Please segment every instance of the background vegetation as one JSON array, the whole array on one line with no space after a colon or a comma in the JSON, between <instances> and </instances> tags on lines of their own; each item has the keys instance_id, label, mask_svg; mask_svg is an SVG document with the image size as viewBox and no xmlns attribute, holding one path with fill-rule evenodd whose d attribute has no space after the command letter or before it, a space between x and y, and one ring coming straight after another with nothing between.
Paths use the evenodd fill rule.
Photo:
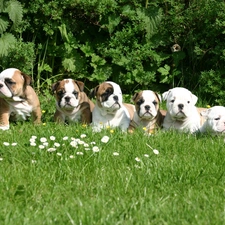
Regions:
<instances>
[{"instance_id":1,"label":"background vegetation","mask_svg":"<svg viewBox=\"0 0 225 225\"><path fill-rule=\"evenodd\" d=\"M128 0L67 0L63 1L57 0L48 1L44 0L35 0L31 1L21 0L0 0L0 66L1 70L10 67L17 67L33 76L36 88L40 91L48 90L49 85L56 80L65 77L70 77L84 81L88 90L96 84L105 80L112 80L121 84L124 93L132 95L135 90L146 88L161 92L173 86L184 86L213 104L224 104L224 86L225 44L224 40L225 16L225 4L223 0ZM170 48L175 44L180 44L181 50L173 53Z\"/></svg>"}]
</instances>

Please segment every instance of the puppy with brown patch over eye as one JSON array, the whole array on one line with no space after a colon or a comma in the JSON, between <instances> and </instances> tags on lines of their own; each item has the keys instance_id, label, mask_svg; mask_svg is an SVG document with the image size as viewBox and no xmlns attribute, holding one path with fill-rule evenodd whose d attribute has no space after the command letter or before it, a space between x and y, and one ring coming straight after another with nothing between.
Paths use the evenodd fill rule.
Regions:
<instances>
[{"instance_id":1,"label":"puppy with brown patch over eye","mask_svg":"<svg viewBox=\"0 0 225 225\"><path fill-rule=\"evenodd\" d=\"M134 111L134 106L131 104L124 104L122 98L122 93L121 89L119 85L113 82L109 81L107 81L95 87L91 93L91 97L96 97L96 102L95 107L92 114L92 122L93 130L94 132L98 132L102 129L108 126L111 127L118 127L123 131L127 131L132 116Z\"/></svg>"},{"instance_id":2,"label":"puppy with brown patch over eye","mask_svg":"<svg viewBox=\"0 0 225 225\"><path fill-rule=\"evenodd\" d=\"M132 99L134 102L135 106L135 110L134 115L129 127L129 132L131 132L132 133L134 129L140 127L145 128L147 133L153 133L156 129L161 128L161 127L163 120L163 116L160 110L160 108L161 96L158 94L150 90L144 90L137 93L135 93Z\"/></svg>"},{"instance_id":3,"label":"puppy with brown patch over eye","mask_svg":"<svg viewBox=\"0 0 225 225\"><path fill-rule=\"evenodd\" d=\"M25 120L31 116L35 124L41 123L41 113L40 102L37 95L34 90L30 85L31 81L30 77L19 70L15 68L8 68L0 73L0 129L5 130L9 129L9 125L10 121L14 121Z\"/></svg>"},{"instance_id":4,"label":"puppy with brown patch over eye","mask_svg":"<svg viewBox=\"0 0 225 225\"><path fill-rule=\"evenodd\" d=\"M84 84L83 82L71 79L64 79L53 84L52 87L52 91L55 97L56 103L56 111L54 115L54 120L57 122L80 122L84 124L90 124L92 121L92 112L94 107L94 103L89 99L84 91Z\"/></svg>"}]
</instances>

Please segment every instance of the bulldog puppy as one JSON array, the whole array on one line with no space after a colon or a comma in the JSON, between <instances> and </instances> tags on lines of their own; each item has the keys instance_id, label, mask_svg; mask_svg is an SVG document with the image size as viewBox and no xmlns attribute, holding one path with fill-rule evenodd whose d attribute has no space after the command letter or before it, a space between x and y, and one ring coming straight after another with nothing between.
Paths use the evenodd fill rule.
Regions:
<instances>
[{"instance_id":1,"label":"bulldog puppy","mask_svg":"<svg viewBox=\"0 0 225 225\"><path fill-rule=\"evenodd\" d=\"M94 107L94 103L89 99L84 91L84 84L83 82L71 79L64 79L53 84L52 87L52 91L55 97L56 103L56 110L54 116L54 121L57 122L80 122L86 124L90 124L92 121L92 112Z\"/></svg>"},{"instance_id":2,"label":"bulldog puppy","mask_svg":"<svg viewBox=\"0 0 225 225\"><path fill-rule=\"evenodd\" d=\"M201 112L201 115L206 118L206 120L200 129L200 132L203 133L209 133L214 135L219 134L224 134L225 132L225 107L221 106L215 106Z\"/></svg>"},{"instance_id":3,"label":"bulldog puppy","mask_svg":"<svg viewBox=\"0 0 225 225\"><path fill-rule=\"evenodd\" d=\"M167 112L163 122L163 129L175 129L181 131L188 132L192 133L196 131L200 128L200 116L196 107L195 106L196 103L198 98L188 90L184 88L180 87L176 87L176 88L171 89L168 91L163 93L163 99L167 101L166 102Z\"/></svg>"},{"instance_id":4,"label":"bulldog puppy","mask_svg":"<svg viewBox=\"0 0 225 225\"><path fill-rule=\"evenodd\" d=\"M113 127L118 127L123 131L127 131L127 130L129 126L130 120L133 114L134 108L135 107L130 104L123 104L122 99L122 93L121 89L119 85L113 82L108 81L99 85L94 88L90 95L93 97L96 97L96 102L95 107L92 114L92 122L93 130L94 132L98 132L102 129L108 126Z\"/></svg>"},{"instance_id":5,"label":"bulldog puppy","mask_svg":"<svg viewBox=\"0 0 225 225\"><path fill-rule=\"evenodd\" d=\"M0 129L4 130L8 130L10 126L10 121L14 121L25 120L32 115L33 123L41 123L41 112L40 103L37 95L34 90L30 85L31 81L30 77L19 70L15 68L8 68L0 73Z\"/></svg>"},{"instance_id":6,"label":"bulldog puppy","mask_svg":"<svg viewBox=\"0 0 225 225\"><path fill-rule=\"evenodd\" d=\"M132 99L135 105L135 110L134 115L129 127L129 131L132 133L133 129L139 127L146 128L146 132L151 133L153 133L155 129L157 129L161 127L163 120L163 116L160 110L160 108L161 96L158 94L150 90L143 90L138 93L134 94L133 98Z\"/></svg>"}]
</instances>

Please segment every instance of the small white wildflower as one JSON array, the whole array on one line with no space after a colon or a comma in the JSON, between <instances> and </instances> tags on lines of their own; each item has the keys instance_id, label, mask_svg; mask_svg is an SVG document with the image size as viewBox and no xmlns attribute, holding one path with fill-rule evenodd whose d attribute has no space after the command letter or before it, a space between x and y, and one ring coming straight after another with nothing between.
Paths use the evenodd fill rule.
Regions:
<instances>
[{"instance_id":1,"label":"small white wildflower","mask_svg":"<svg viewBox=\"0 0 225 225\"><path fill-rule=\"evenodd\" d=\"M134 159L138 162L140 162L142 160L138 157L137 157Z\"/></svg>"},{"instance_id":2,"label":"small white wildflower","mask_svg":"<svg viewBox=\"0 0 225 225\"><path fill-rule=\"evenodd\" d=\"M47 149L48 152L52 152L56 151L56 148L51 148Z\"/></svg>"},{"instance_id":3,"label":"small white wildflower","mask_svg":"<svg viewBox=\"0 0 225 225\"><path fill-rule=\"evenodd\" d=\"M8 146L11 144L7 142L3 142L3 145Z\"/></svg>"},{"instance_id":4,"label":"small white wildflower","mask_svg":"<svg viewBox=\"0 0 225 225\"><path fill-rule=\"evenodd\" d=\"M30 142L30 146L36 146L36 143L34 142Z\"/></svg>"},{"instance_id":5,"label":"small white wildflower","mask_svg":"<svg viewBox=\"0 0 225 225\"><path fill-rule=\"evenodd\" d=\"M119 153L117 152L113 152L114 157L115 156L119 156Z\"/></svg>"},{"instance_id":6,"label":"small white wildflower","mask_svg":"<svg viewBox=\"0 0 225 225\"><path fill-rule=\"evenodd\" d=\"M43 145L39 145L39 149L44 149L46 147Z\"/></svg>"},{"instance_id":7,"label":"small white wildflower","mask_svg":"<svg viewBox=\"0 0 225 225\"><path fill-rule=\"evenodd\" d=\"M0 158L0 161L3 161L3 158Z\"/></svg>"},{"instance_id":8,"label":"small white wildflower","mask_svg":"<svg viewBox=\"0 0 225 225\"><path fill-rule=\"evenodd\" d=\"M54 141L56 139L55 136L50 136L50 140Z\"/></svg>"},{"instance_id":9,"label":"small white wildflower","mask_svg":"<svg viewBox=\"0 0 225 225\"><path fill-rule=\"evenodd\" d=\"M86 151L89 151L91 149L89 148L85 148Z\"/></svg>"},{"instance_id":10,"label":"small white wildflower","mask_svg":"<svg viewBox=\"0 0 225 225\"><path fill-rule=\"evenodd\" d=\"M18 144L15 142L10 145L15 146Z\"/></svg>"},{"instance_id":11,"label":"small white wildflower","mask_svg":"<svg viewBox=\"0 0 225 225\"><path fill-rule=\"evenodd\" d=\"M70 145L73 147L77 147L77 142L74 140L70 142Z\"/></svg>"},{"instance_id":12,"label":"small white wildflower","mask_svg":"<svg viewBox=\"0 0 225 225\"><path fill-rule=\"evenodd\" d=\"M100 151L99 147L95 146L92 148L93 153L94 152L99 152Z\"/></svg>"},{"instance_id":13,"label":"small white wildflower","mask_svg":"<svg viewBox=\"0 0 225 225\"><path fill-rule=\"evenodd\" d=\"M140 169L141 167L140 166L135 164L134 166L136 166L134 167Z\"/></svg>"},{"instance_id":14,"label":"small white wildflower","mask_svg":"<svg viewBox=\"0 0 225 225\"><path fill-rule=\"evenodd\" d=\"M38 161L34 160L31 160L31 163L36 163Z\"/></svg>"},{"instance_id":15,"label":"small white wildflower","mask_svg":"<svg viewBox=\"0 0 225 225\"><path fill-rule=\"evenodd\" d=\"M153 149L153 153L157 155L159 154L159 151L157 149Z\"/></svg>"},{"instance_id":16,"label":"small white wildflower","mask_svg":"<svg viewBox=\"0 0 225 225\"><path fill-rule=\"evenodd\" d=\"M28 141L32 142L36 142L36 139L32 139L32 138Z\"/></svg>"},{"instance_id":17,"label":"small white wildflower","mask_svg":"<svg viewBox=\"0 0 225 225\"><path fill-rule=\"evenodd\" d=\"M47 139L45 137L41 137L43 138L40 138L40 140L42 143L47 142Z\"/></svg>"},{"instance_id":18,"label":"small white wildflower","mask_svg":"<svg viewBox=\"0 0 225 225\"><path fill-rule=\"evenodd\" d=\"M79 155L83 155L83 152L78 152L75 154Z\"/></svg>"},{"instance_id":19,"label":"small white wildflower","mask_svg":"<svg viewBox=\"0 0 225 225\"><path fill-rule=\"evenodd\" d=\"M92 142L89 144L95 145L96 143L97 142Z\"/></svg>"},{"instance_id":20,"label":"small white wildflower","mask_svg":"<svg viewBox=\"0 0 225 225\"><path fill-rule=\"evenodd\" d=\"M62 140L68 140L68 137L66 136L62 138L64 139Z\"/></svg>"},{"instance_id":21,"label":"small white wildflower","mask_svg":"<svg viewBox=\"0 0 225 225\"><path fill-rule=\"evenodd\" d=\"M85 134L82 134L81 133L80 138L84 138L88 135Z\"/></svg>"},{"instance_id":22,"label":"small white wildflower","mask_svg":"<svg viewBox=\"0 0 225 225\"><path fill-rule=\"evenodd\" d=\"M72 155L68 156L72 159L75 157Z\"/></svg>"},{"instance_id":23,"label":"small white wildflower","mask_svg":"<svg viewBox=\"0 0 225 225\"><path fill-rule=\"evenodd\" d=\"M145 157L149 157L149 155L148 154L144 154Z\"/></svg>"},{"instance_id":24,"label":"small white wildflower","mask_svg":"<svg viewBox=\"0 0 225 225\"><path fill-rule=\"evenodd\" d=\"M73 137L71 137L71 140L75 140L75 138Z\"/></svg>"},{"instance_id":25,"label":"small white wildflower","mask_svg":"<svg viewBox=\"0 0 225 225\"><path fill-rule=\"evenodd\" d=\"M45 145L43 146L48 146L48 142L45 142L41 144Z\"/></svg>"},{"instance_id":26,"label":"small white wildflower","mask_svg":"<svg viewBox=\"0 0 225 225\"><path fill-rule=\"evenodd\" d=\"M59 156L62 156L62 153L57 152L56 154Z\"/></svg>"},{"instance_id":27,"label":"small white wildflower","mask_svg":"<svg viewBox=\"0 0 225 225\"><path fill-rule=\"evenodd\" d=\"M32 136L31 139L35 139L33 140L37 139L37 136Z\"/></svg>"},{"instance_id":28,"label":"small white wildflower","mask_svg":"<svg viewBox=\"0 0 225 225\"><path fill-rule=\"evenodd\" d=\"M101 140L101 142L106 143L109 141L109 137L107 136L103 136Z\"/></svg>"},{"instance_id":29,"label":"small white wildflower","mask_svg":"<svg viewBox=\"0 0 225 225\"><path fill-rule=\"evenodd\" d=\"M86 142L79 140L78 140L78 144L81 145L82 145Z\"/></svg>"},{"instance_id":30,"label":"small white wildflower","mask_svg":"<svg viewBox=\"0 0 225 225\"><path fill-rule=\"evenodd\" d=\"M60 147L60 144L58 143L54 143L55 148L56 147Z\"/></svg>"}]
</instances>

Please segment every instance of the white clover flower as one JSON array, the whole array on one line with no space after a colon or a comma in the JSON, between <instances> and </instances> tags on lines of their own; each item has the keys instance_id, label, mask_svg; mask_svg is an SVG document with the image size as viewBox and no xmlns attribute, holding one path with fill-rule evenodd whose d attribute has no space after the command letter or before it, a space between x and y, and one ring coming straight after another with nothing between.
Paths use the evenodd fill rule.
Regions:
<instances>
[{"instance_id":1,"label":"white clover flower","mask_svg":"<svg viewBox=\"0 0 225 225\"><path fill-rule=\"evenodd\" d=\"M109 141L109 137L107 136L103 136L101 140L101 142L106 143Z\"/></svg>"},{"instance_id":2,"label":"white clover flower","mask_svg":"<svg viewBox=\"0 0 225 225\"><path fill-rule=\"evenodd\" d=\"M42 142L42 145L47 146L50 144L48 142L44 142L43 144Z\"/></svg>"},{"instance_id":3,"label":"white clover flower","mask_svg":"<svg viewBox=\"0 0 225 225\"><path fill-rule=\"evenodd\" d=\"M75 158L73 155L68 156L72 159Z\"/></svg>"},{"instance_id":4,"label":"white clover flower","mask_svg":"<svg viewBox=\"0 0 225 225\"><path fill-rule=\"evenodd\" d=\"M55 148L56 147L60 147L60 144L58 143L54 143Z\"/></svg>"},{"instance_id":5,"label":"white clover flower","mask_svg":"<svg viewBox=\"0 0 225 225\"><path fill-rule=\"evenodd\" d=\"M113 152L114 157L115 156L119 156L119 153L117 152Z\"/></svg>"},{"instance_id":6,"label":"white clover flower","mask_svg":"<svg viewBox=\"0 0 225 225\"><path fill-rule=\"evenodd\" d=\"M47 149L47 152L52 152L56 151L56 148L51 148Z\"/></svg>"},{"instance_id":7,"label":"white clover flower","mask_svg":"<svg viewBox=\"0 0 225 225\"><path fill-rule=\"evenodd\" d=\"M75 154L79 155L83 155L83 152L78 152Z\"/></svg>"},{"instance_id":8,"label":"white clover flower","mask_svg":"<svg viewBox=\"0 0 225 225\"><path fill-rule=\"evenodd\" d=\"M34 160L31 160L31 163L36 163L38 161Z\"/></svg>"},{"instance_id":9,"label":"white clover flower","mask_svg":"<svg viewBox=\"0 0 225 225\"><path fill-rule=\"evenodd\" d=\"M50 140L54 141L56 139L55 136L50 136Z\"/></svg>"},{"instance_id":10,"label":"white clover flower","mask_svg":"<svg viewBox=\"0 0 225 225\"><path fill-rule=\"evenodd\" d=\"M89 144L85 143L84 142L84 147L89 147Z\"/></svg>"},{"instance_id":11,"label":"white clover flower","mask_svg":"<svg viewBox=\"0 0 225 225\"><path fill-rule=\"evenodd\" d=\"M148 154L144 154L144 156L148 158L150 156Z\"/></svg>"},{"instance_id":12,"label":"white clover flower","mask_svg":"<svg viewBox=\"0 0 225 225\"><path fill-rule=\"evenodd\" d=\"M56 154L59 156L62 156L62 153L57 152Z\"/></svg>"},{"instance_id":13,"label":"white clover flower","mask_svg":"<svg viewBox=\"0 0 225 225\"><path fill-rule=\"evenodd\" d=\"M85 148L86 151L89 151L91 149L89 148Z\"/></svg>"},{"instance_id":14,"label":"white clover flower","mask_svg":"<svg viewBox=\"0 0 225 225\"><path fill-rule=\"evenodd\" d=\"M43 138L40 138L40 140L42 143L47 142L47 139L45 137L41 137Z\"/></svg>"},{"instance_id":15,"label":"white clover flower","mask_svg":"<svg viewBox=\"0 0 225 225\"><path fill-rule=\"evenodd\" d=\"M92 142L89 144L95 145L96 143L97 142Z\"/></svg>"},{"instance_id":16,"label":"white clover flower","mask_svg":"<svg viewBox=\"0 0 225 225\"><path fill-rule=\"evenodd\" d=\"M137 157L134 159L138 162L140 162L142 160L138 157Z\"/></svg>"},{"instance_id":17,"label":"white clover flower","mask_svg":"<svg viewBox=\"0 0 225 225\"><path fill-rule=\"evenodd\" d=\"M36 143L34 142L30 142L30 146L36 146Z\"/></svg>"},{"instance_id":18,"label":"white clover flower","mask_svg":"<svg viewBox=\"0 0 225 225\"><path fill-rule=\"evenodd\" d=\"M93 153L94 152L99 152L100 151L99 147L95 146L92 148Z\"/></svg>"},{"instance_id":19,"label":"white clover flower","mask_svg":"<svg viewBox=\"0 0 225 225\"><path fill-rule=\"evenodd\" d=\"M66 137L63 137L63 140L68 140L68 136L64 136Z\"/></svg>"},{"instance_id":20,"label":"white clover flower","mask_svg":"<svg viewBox=\"0 0 225 225\"><path fill-rule=\"evenodd\" d=\"M3 145L8 146L11 144L7 142L3 142Z\"/></svg>"},{"instance_id":21,"label":"white clover flower","mask_svg":"<svg viewBox=\"0 0 225 225\"><path fill-rule=\"evenodd\" d=\"M74 140L70 142L70 145L73 147L77 147L77 142Z\"/></svg>"},{"instance_id":22,"label":"white clover flower","mask_svg":"<svg viewBox=\"0 0 225 225\"><path fill-rule=\"evenodd\" d=\"M0 158L0 161L3 161L3 158Z\"/></svg>"},{"instance_id":23,"label":"white clover flower","mask_svg":"<svg viewBox=\"0 0 225 225\"><path fill-rule=\"evenodd\" d=\"M15 146L18 144L15 142L10 145Z\"/></svg>"},{"instance_id":24,"label":"white clover flower","mask_svg":"<svg viewBox=\"0 0 225 225\"><path fill-rule=\"evenodd\" d=\"M153 153L157 155L159 154L159 151L157 149L153 149Z\"/></svg>"},{"instance_id":25,"label":"white clover flower","mask_svg":"<svg viewBox=\"0 0 225 225\"><path fill-rule=\"evenodd\" d=\"M85 134L82 134L81 133L80 138L84 138L88 135Z\"/></svg>"},{"instance_id":26,"label":"white clover flower","mask_svg":"<svg viewBox=\"0 0 225 225\"><path fill-rule=\"evenodd\" d=\"M43 145L39 145L39 149L44 149L46 147Z\"/></svg>"}]
</instances>

